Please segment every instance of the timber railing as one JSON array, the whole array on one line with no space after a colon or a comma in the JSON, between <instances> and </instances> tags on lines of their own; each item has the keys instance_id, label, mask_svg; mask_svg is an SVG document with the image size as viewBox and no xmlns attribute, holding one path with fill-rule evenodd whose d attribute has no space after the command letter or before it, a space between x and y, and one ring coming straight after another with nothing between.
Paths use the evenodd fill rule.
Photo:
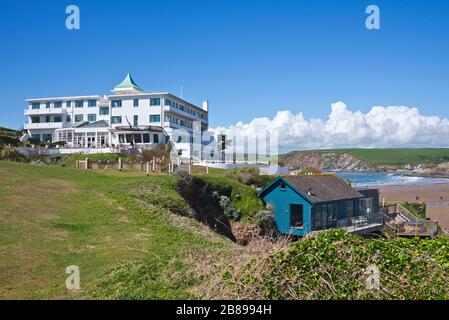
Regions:
<instances>
[{"instance_id":1,"label":"timber railing","mask_svg":"<svg viewBox=\"0 0 449 320\"><path fill-rule=\"evenodd\" d=\"M438 233L438 222L426 219L422 219L417 216L411 212L406 208L400 204L396 204L394 205L384 206L382 210L386 221L389 226L396 230L397 235L401 237L429 237L434 238ZM402 221L398 222L396 218L398 215Z\"/></svg>"}]
</instances>

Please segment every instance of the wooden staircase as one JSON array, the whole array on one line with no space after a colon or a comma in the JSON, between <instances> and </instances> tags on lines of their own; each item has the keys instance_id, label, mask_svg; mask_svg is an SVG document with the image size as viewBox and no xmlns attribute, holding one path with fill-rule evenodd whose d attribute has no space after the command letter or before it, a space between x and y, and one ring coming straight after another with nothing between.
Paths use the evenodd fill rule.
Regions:
<instances>
[{"instance_id":1,"label":"wooden staircase","mask_svg":"<svg viewBox=\"0 0 449 320\"><path fill-rule=\"evenodd\" d=\"M381 207L386 225L395 230L397 236L402 237L430 237L432 238L436 236L438 231L438 222L429 220L421 219L412 213L407 209L400 204L396 204L394 205L389 205Z\"/></svg>"}]
</instances>

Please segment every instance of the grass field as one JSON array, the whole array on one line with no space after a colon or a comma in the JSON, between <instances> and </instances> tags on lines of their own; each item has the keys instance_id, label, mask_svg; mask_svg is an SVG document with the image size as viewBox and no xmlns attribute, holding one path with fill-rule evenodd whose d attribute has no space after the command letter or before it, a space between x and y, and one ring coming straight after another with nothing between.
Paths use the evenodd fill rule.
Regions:
<instances>
[{"instance_id":1,"label":"grass field","mask_svg":"<svg viewBox=\"0 0 449 320\"><path fill-rule=\"evenodd\" d=\"M438 164L444 162L449 162L449 148L425 148L421 149L407 148L368 149L355 149L337 149L323 150L299 151L300 152L336 153L349 153L366 162L367 164L375 166L404 165L408 164L412 165L425 164Z\"/></svg>"},{"instance_id":2,"label":"grass field","mask_svg":"<svg viewBox=\"0 0 449 320\"><path fill-rule=\"evenodd\" d=\"M54 166L38 166L0 161L0 299L139 298L161 299L182 298L196 298L190 290L202 280L189 271L188 257L194 254L213 254L223 249L233 248L234 244L191 219L177 216L158 206L143 207L128 195L142 184L158 185L162 196L174 191L175 179L165 175L156 175L148 177L139 172L99 171L78 171L74 169ZM75 293L65 289L66 269L70 264L80 267L82 291Z\"/></svg>"}]
</instances>

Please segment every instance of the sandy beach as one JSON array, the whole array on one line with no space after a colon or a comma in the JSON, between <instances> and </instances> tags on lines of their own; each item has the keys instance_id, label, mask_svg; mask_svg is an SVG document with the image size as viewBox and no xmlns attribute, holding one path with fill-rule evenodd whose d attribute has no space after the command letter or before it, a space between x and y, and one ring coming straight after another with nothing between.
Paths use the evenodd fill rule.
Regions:
<instances>
[{"instance_id":1,"label":"sandy beach","mask_svg":"<svg viewBox=\"0 0 449 320\"><path fill-rule=\"evenodd\" d=\"M420 185L383 186L379 188L381 193L380 200L385 199L385 201L404 202L406 201L411 202L425 202L427 205L427 217L438 221L441 227L449 231L449 183L436 183L438 184Z\"/></svg>"}]
</instances>

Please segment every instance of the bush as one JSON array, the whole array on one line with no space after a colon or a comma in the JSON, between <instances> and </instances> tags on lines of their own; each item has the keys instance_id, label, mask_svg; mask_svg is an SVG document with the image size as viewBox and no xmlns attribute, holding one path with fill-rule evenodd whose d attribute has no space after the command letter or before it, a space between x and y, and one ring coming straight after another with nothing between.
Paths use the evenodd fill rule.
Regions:
<instances>
[{"instance_id":1,"label":"bush","mask_svg":"<svg viewBox=\"0 0 449 320\"><path fill-rule=\"evenodd\" d=\"M255 259L242 270L228 272L224 281L240 299L404 299L408 300L423 299L449 299L449 238L441 237L433 240L416 238L412 239L368 239L337 229L321 232L261 258ZM373 265L379 269L380 289L367 288L367 282L371 274L367 272L367 268Z\"/></svg>"},{"instance_id":2,"label":"bush","mask_svg":"<svg viewBox=\"0 0 449 320\"><path fill-rule=\"evenodd\" d=\"M260 175L260 169L253 167L246 167L242 168L236 168L227 172L227 176L236 180L246 185L253 185L257 187L264 187L270 183L272 179L272 177L264 175Z\"/></svg>"},{"instance_id":3,"label":"bush","mask_svg":"<svg viewBox=\"0 0 449 320\"><path fill-rule=\"evenodd\" d=\"M19 143L20 142L16 139L9 137L4 136L0 136L0 146L5 146L10 145L14 147L17 147Z\"/></svg>"},{"instance_id":4,"label":"bush","mask_svg":"<svg viewBox=\"0 0 449 320\"><path fill-rule=\"evenodd\" d=\"M17 162L25 162L26 160L27 159L16 150L17 149L11 148L5 148L0 151L0 160L5 160Z\"/></svg>"},{"instance_id":5,"label":"bush","mask_svg":"<svg viewBox=\"0 0 449 320\"><path fill-rule=\"evenodd\" d=\"M206 183L210 192L217 191L221 195L227 196L232 202L235 208L239 209L243 218L247 218L252 219L254 214L265 208L263 203L260 198L259 198L255 189L231 178L227 177L201 176L197 177Z\"/></svg>"},{"instance_id":6,"label":"bush","mask_svg":"<svg viewBox=\"0 0 449 320\"><path fill-rule=\"evenodd\" d=\"M223 212L226 218L231 220L235 220L237 221L241 219L241 214L240 210L235 208L232 202L228 197L224 195L220 195L216 190L212 194L213 198L217 201L218 201L219 206L223 209Z\"/></svg>"},{"instance_id":7,"label":"bush","mask_svg":"<svg viewBox=\"0 0 449 320\"><path fill-rule=\"evenodd\" d=\"M267 233L274 230L275 228L274 214L273 209L271 206L267 206L267 210L262 210L256 213L254 216L255 221L258 226L262 231L262 232Z\"/></svg>"}]
</instances>

